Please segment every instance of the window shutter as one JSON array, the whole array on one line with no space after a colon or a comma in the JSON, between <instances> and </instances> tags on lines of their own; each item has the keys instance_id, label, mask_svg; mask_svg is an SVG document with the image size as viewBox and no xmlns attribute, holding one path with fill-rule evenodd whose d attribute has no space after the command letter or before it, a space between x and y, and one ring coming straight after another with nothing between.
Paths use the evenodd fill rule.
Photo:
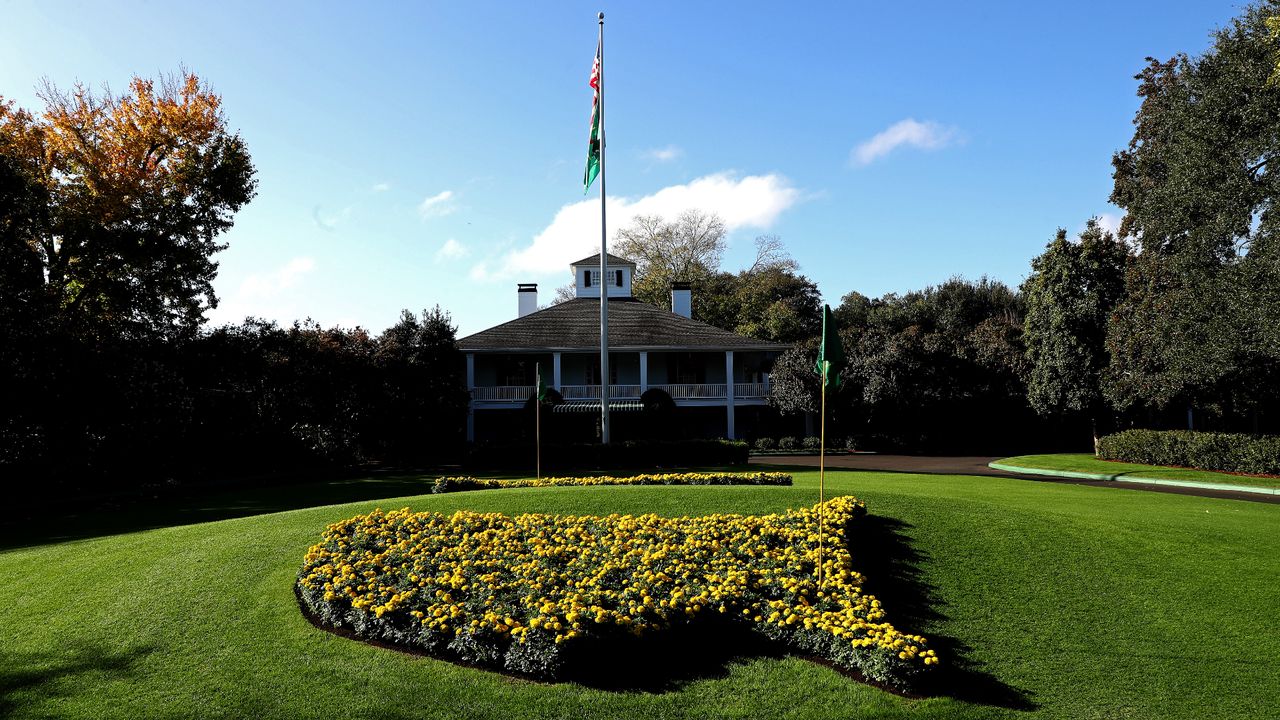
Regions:
<instances>
[{"instance_id":1,"label":"window shutter","mask_svg":"<svg viewBox=\"0 0 1280 720\"><path fill-rule=\"evenodd\" d=\"M616 273L616 283L615 283L617 287L622 287L623 283L623 270L617 270Z\"/></svg>"},{"instance_id":2,"label":"window shutter","mask_svg":"<svg viewBox=\"0 0 1280 720\"><path fill-rule=\"evenodd\" d=\"M591 270L584 270L584 287L591 287Z\"/></svg>"}]
</instances>

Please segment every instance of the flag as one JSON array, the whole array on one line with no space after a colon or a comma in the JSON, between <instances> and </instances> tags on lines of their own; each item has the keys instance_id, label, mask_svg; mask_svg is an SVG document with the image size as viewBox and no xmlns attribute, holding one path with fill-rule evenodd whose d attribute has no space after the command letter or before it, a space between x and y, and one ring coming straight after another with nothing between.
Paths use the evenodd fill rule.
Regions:
<instances>
[{"instance_id":1,"label":"flag","mask_svg":"<svg viewBox=\"0 0 1280 720\"><path fill-rule=\"evenodd\" d=\"M839 373L845 364L845 357L832 312L829 305L824 305L822 339L815 370L823 379L824 387L833 385L838 387L840 383Z\"/></svg>"},{"instance_id":2,"label":"flag","mask_svg":"<svg viewBox=\"0 0 1280 720\"><path fill-rule=\"evenodd\" d=\"M587 160L584 175L584 194L588 191L592 183L599 173L600 169L600 72L602 60L602 46L598 43L597 51L591 73L589 84L594 90Z\"/></svg>"},{"instance_id":3,"label":"flag","mask_svg":"<svg viewBox=\"0 0 1280 720\"><path fill-rule=\"evenodd\" d=\"M537 393L537 398L538 402L543 402L546 400L547 388L540 372L540 363L535 365Z\"/></svg>"}]
</instances>

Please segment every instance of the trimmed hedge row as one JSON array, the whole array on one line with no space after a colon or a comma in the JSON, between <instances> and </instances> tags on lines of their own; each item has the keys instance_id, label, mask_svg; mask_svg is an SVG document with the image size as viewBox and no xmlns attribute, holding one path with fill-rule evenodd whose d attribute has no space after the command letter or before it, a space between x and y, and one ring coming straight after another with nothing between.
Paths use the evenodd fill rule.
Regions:
<instances>
[{"instance_id":1,"label":"trimmed hedge row","mask_svg":"<svg viewBox=\"0 0 1280 720\"><path fill-rule=\"evenodd\" d=\"M557 471L585 468L601 469L658 467L669 468L734 465L742 465L748 463L749 445L745 441L722 440L628 441L604 445L597 443L544 444L542 448L542 468ZM533 443L483 443L475 446L468 457L467 466L474 469L529 469L535 454Z\"/></svg>"},{"instance_id":2,"label":"trimmed hedge row","mask_svg":"<svg viewBox=\"0 0 1280 720\"><path fill-rule=\"evenodd\" d=\"M1127 430L1103 437L1099 444L1099 456L1103 459L1154 465L1189 467L1197 469L1256 474L1280 475L1280 436L1261 436L1225 433L1186 431Z\"/></svg>"},{"instance_id":3,"label":"trimmed hedge row","mask_svg":"<svg viewBox=\"0 0 1280 720\"><path fill-rule=\"evenodd\" d=\"M601 476L597 477L550 477L509 480L493 479L479 479L472 477L439 477L432 486L432 493L441 493L470 490L516 488L614 485L763 485L790 486L794 480L790 474L774 472L756 472L752 473L686 473L644 474L626 477Z\"/></svg>"}]
</instances>

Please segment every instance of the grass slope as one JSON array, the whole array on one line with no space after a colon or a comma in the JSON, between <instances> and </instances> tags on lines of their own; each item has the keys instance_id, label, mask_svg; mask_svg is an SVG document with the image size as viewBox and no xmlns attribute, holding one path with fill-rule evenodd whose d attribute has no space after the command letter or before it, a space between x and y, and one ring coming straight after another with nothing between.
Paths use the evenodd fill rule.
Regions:
<instances>
[{"instance_id":1,"label":"grass slope","mask_svg":"<svg viewBox=\"0 0 1280 720\"><path fill-rule=\"evenodd\" d=\"M930 636L964 670L955 678L956 696L910 701L852 681L826 668L796 658L745 658L715 665L694 676L673 678L661 692L613 692L572 685L542 685L371 647L320 632L300 617L290 589L303 555L325 524L378 506L450 511L461 508L508 512L700 514L715 512L763 513L814 503L817 475L796 467L796 487L621 487L494 490L336 505L0 551L0 716L97 718L174 717L352 717L357 718L676 717L1164 718L1263 717L1280 705L1280 638L1271 630L1280 582L1273 541L1280 531L1280 506L997 478L842 472L828 474L828 492L857 494L873 513L854 554L896 626Z\"/></svg>"},{"instance_id":2,"label":"grass slope","mask_svg":"<svg viewBox=\"0 0 1280 720\"><path fill-rule=\"evenodd\" d=\"M1280 486L1280 477L1260 477L1186 468L1158 466L1102 460L1089 453L1068 453L1020 456L1006 458L996 461L1001 464L1029 468L1056 470L1123 476L1129 478L1161 479L1275 488Z\"/></svg>"}]
</instances>

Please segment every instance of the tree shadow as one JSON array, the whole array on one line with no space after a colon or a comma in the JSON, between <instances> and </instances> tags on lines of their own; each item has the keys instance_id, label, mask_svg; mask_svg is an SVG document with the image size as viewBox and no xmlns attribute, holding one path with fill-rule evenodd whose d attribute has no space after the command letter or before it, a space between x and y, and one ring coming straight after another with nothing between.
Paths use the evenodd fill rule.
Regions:
<instances>
[{"instance_id":1,"label":"tree shadow","mask_svg":"<svg viewBox=\"0 0 1280 720\"><path fill-rule=\"evenodd\" d=\"M925 580L921 567L928 557L913 547L906 532L913 526L897 519L868 514L851 525L849 539L854 569L865 576L864 590L881 601L895 627L902 631L923 633L943 661L935 671L927 674L917 692L931 696L946 696L967 702L1016 710L1035 710L1038 706L1032 701L1030 692L1006 684L985 669L981 663L970 658L972 648L958 638L928 631L947 619L941 609L946 605L938 596L937 590Z\"/></svg>"},{"instance_id":2,"label":"tree shadow","mask_svg":"<svg viewBox=\"0 0 1280 720\"><path fill-rule=\"evenodd\" d=\"M56 696L64 694L57 686L64 680L69 680L78 685L77 679L89 675L98 676L94 679L129 679L139 674L135 664L153 651L154 647L142 646L122 650L104 647L79 639L55 651L41 653L12 651L0 649L0 717L14 717L21 703L16 695L30 693L39 696Z\"/></svg>"}]
</instances>

